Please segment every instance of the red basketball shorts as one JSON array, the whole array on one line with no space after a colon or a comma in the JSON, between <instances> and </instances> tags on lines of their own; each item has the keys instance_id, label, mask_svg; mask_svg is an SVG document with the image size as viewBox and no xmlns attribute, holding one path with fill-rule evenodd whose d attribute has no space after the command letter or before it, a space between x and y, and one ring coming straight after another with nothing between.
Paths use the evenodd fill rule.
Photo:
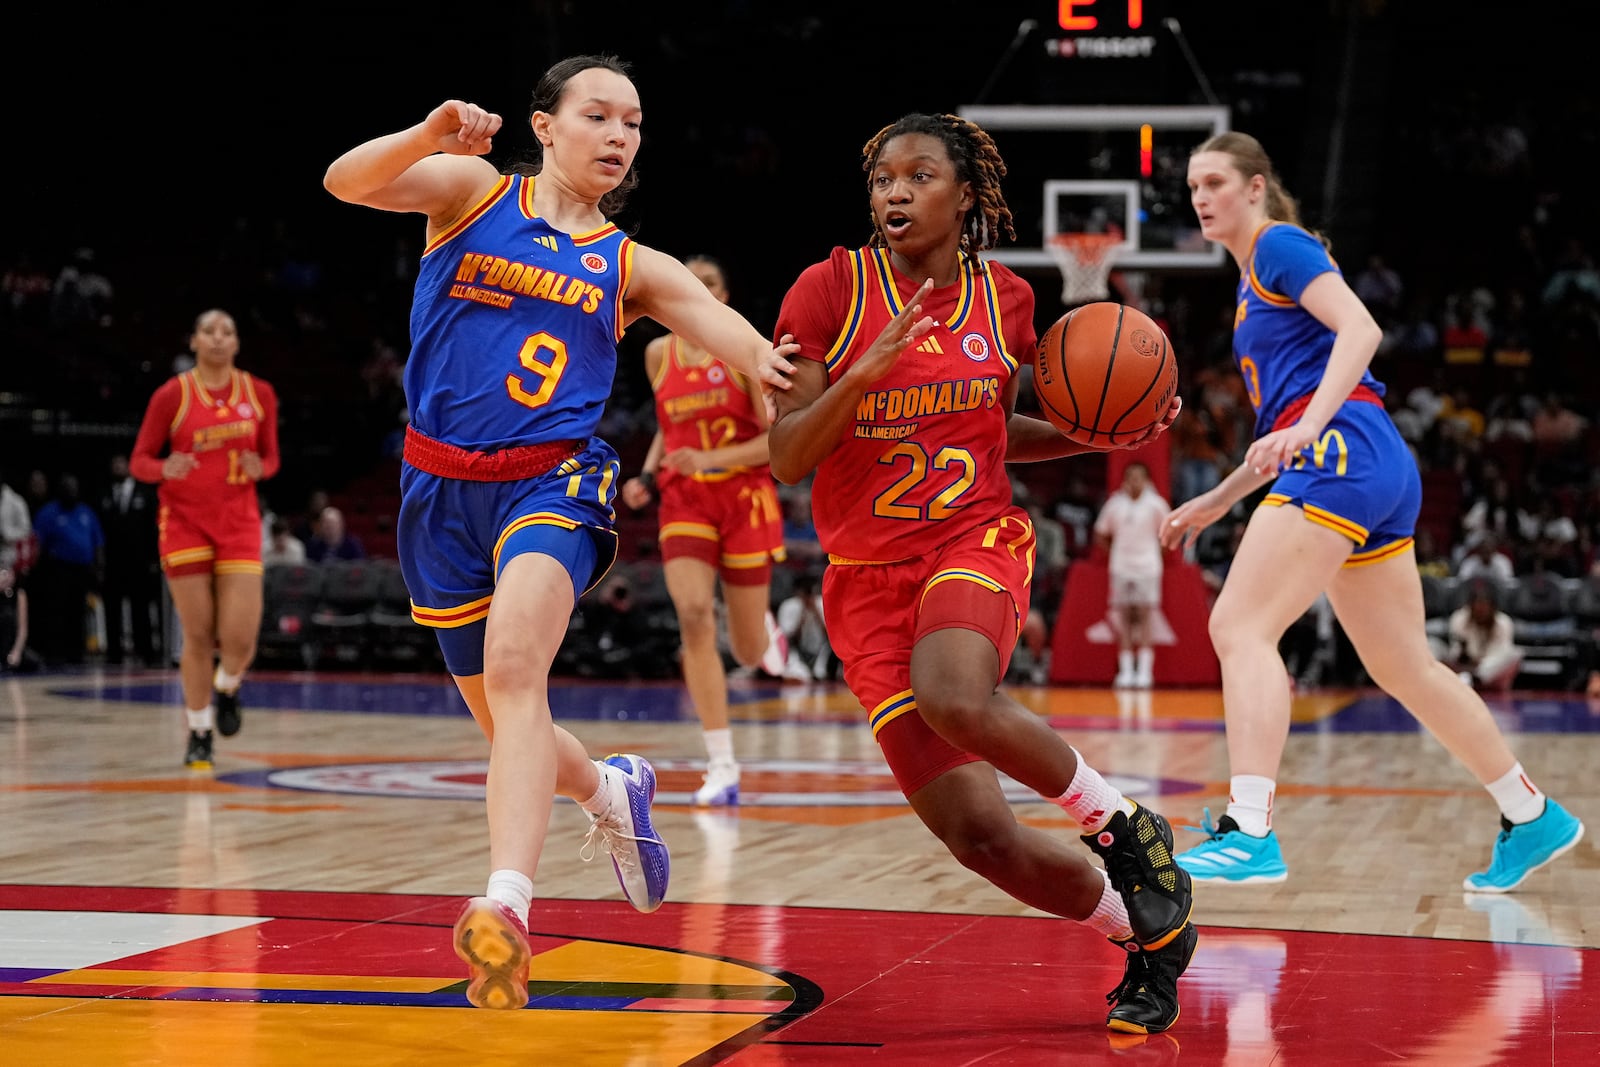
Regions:
<instances>
[{"instance_id":1,"label":"red basketball shorts","mask_svg":"<svg viewBox=\"0 0 1600 1067\"><path fill-rule=\"evenodd\" d=\"M876 738L902 791L908 796L949 769L980 758L951 746L929 728L918 713L910 676L911 650L922 637L938 630L958 627L982 634L995 646L1001 678L1009 665L1029 599L1035 543L1031 525L1020 510L999 523L961 535L927 556L890 564L831 564L824 577L823 603L830 641L844 668L845 681L866 712Z\"/></svg>"},{"instance_id":2,"label":"red basketball shorts","mask_svg":"<svg viewBox=\"0 0 1600 1067\"><path fill-rule=\"evenodd\" d=\"M201 574L262 574L262 532L259 508L252 489L251 494L223 498L207 509L161 505L158 515L158 550L163 571L170 578Z\"/></svg>"},{"instance_id":3,"label":"red basketball shorts","mask_svg":"<svg viewBox=\"0 0 1600 1067\"><path fill-rule=\"evenodd\" d=\"M781 513L772 476L763 470L735 474L716 481L699 481L685 477L673 477L661 487L659 543L663 560L698 558L719 571L722 581L730 585L768 585L773 563L785 559Z\"/></svg>"}]
</instances>

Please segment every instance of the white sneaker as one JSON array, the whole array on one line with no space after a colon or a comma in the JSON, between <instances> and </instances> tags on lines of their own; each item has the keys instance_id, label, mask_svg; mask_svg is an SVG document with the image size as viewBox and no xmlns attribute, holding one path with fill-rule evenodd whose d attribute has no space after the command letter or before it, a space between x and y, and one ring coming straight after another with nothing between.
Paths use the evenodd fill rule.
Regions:
<instances>
[{"instance_id":1,"label":"white sneaker","mask_svg":"<svg viewBox=\"0 0 1600 1067\"><path fill-rule=\"evenodd\" d=\"M647 760L633 754L614 754L599 762L601 776L610 794L608 808L602 817L589 812L590 826L579 855L586 863L602 850L609 853L624 894L637 910L648 913L657 909L664 899L670 875L670 859L667 847L655 832L651 819L651 811L656 785L654 770Z\"/></svg>"},{"instance_id":2,"label":"white sneaker","mask_svg":"<svg viewBox=\"0 0 1600 1067\"><path fill-rule=\"evenodd\" d=\"M739 803L740 766L735 762L718 762L708 764L703 785L694 793L693 804L701 807L734 806Z\"/></svg>"},{"instance_id":3,"label":"white sneaker","mask_svg":"<svg viewBox=\"0 0 1600 1067\"><path fill-rule=\"evenodd\" d=\"M773 614L769 611L765 616L765 626L769 641L760 663L760 667L767 675L780 678L784 676L788 658L788 644L787 637L779 627Z\"/></svg>"},{"instance_id":4,"label":"white sneaker","mask_svg":"<svg viewBox=\"0 0 1600 1067\"><path fill-rule=\"evenodd\" d=\"M1119 689L1128 689L1135 688L1136 677L1133 672L1125 672L1119 671L1113 683L1113 687Z\"/></svg>"},{"instance_id":5,"label":"white sneaker","mask_svg":"<svg viewBox=\"0 0 1600 1067\"><path fill-rule=\"evenodd\" d=\"M1149 689L1153 688L1153 673L1136 671L1132 683L1132 688L1139 689Z\"/></svg>"}]
</instances>

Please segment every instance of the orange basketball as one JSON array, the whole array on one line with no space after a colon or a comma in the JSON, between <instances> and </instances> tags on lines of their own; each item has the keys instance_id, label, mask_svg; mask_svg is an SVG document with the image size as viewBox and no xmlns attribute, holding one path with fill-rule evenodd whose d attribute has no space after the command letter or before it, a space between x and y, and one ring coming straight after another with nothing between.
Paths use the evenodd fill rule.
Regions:
<instances>
[{"instance_id":1,"label":"orange basketball","mask_svg":"<svg viewBox=\"0 0 1600 1067\"><path fill-rule=\"evenodd\" d=\"M1039 341L1033 386L1044 416L1065 436L1079 443L1104 447L1127 444L1141 437L1167 413L1177 387L1177 368L1168 337L1150 317L1136 308L1114 302L1095 302L1076 307L1051 325Z\"/></svg>"}]
</instances>

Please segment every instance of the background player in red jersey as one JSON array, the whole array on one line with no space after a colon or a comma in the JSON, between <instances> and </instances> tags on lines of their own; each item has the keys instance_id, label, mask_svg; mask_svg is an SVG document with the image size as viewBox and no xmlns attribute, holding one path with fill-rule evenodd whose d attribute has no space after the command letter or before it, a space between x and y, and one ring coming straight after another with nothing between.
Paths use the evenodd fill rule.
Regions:
<instances>
[{"instance_id":1,"label":"background player in red jersey","mask_svg":"<svg viewBox=\"0 0 1600 1067\"><path fill-rule=\"evenodd\" d=\"M159 555L183 633L180 669L189 734L185 762L193 770L211 766L214 728L229 737L242 725L238 689L255 653L262 609L261 516L256 484L277 474L279 463L276 393L267 382L235 367L240 341L234 318L224 310L209 309L197 317L189 343L197 365L160 386L149 401L129 462L131 473L141 481L159 483Z\"/></svg>"},{"instance_id":2,"label":"background player in red jersey","mask_svg":"<svg viewBox=\"0 0 1600 1067\"><path fill-rule=\"evenodd\" d=\"M716 596L720 576L733 657L745 666L763 665L771 674L782 674L787 656L784 641L770 610L771 565L785 558L781 513L768 461L767 418L758 382L744 377L705 350L674 334L652 339L645 349L646 369L654 391L658 428L638 476L623 484L622 499L629 507L644 508L654 488L660 491L660 545L667 587L679 622L683 676L702 726L708 761L704 782L694 795L696 805L719 806L738 803L740 772L730 736L726 675L717 641ZM684 263L721 303L730 296L723 267L707 256L691 256Z\"/></svg>"},{"instance_id":3,"label":"background player in red jersey","mask_svg":"<svg viewBox=\"0 0 1600 1067\"><path fill-rule=\"evenodd\" d=\"M808 268L785 297L777 328L801 345L790 391L777 396L778 416L770 433L773 474L789 484L816 470L812 509L820 544L830 554L823 599L832 643L898 782L918 815L961 863L1032 907L1085 922L1129 952L1126 980L1112 993L1108 1027L1137 1034L1165 1030L1178 1016L1176 983L1195 947L1189 877L1171 861L1171 829L1160 816L1126 799L1041 719L999 691L1028 603L1035 543L1027 513L1013 504L1005 462L1060 457L1084 450L1043 421L1013 414L1019 367L1035 357L1034 294L1009 268L980 259L1012 226L999 183L1006 165L984 130L954 115L909 115L878 133L863 149L875 232L865 249L836 248L828 260ZM1084 842L1105 860L1104 874L1059 836L1019 825L1001 787L996 768L1060 806L1084 829Z\"/></svg>"}]
</instances>

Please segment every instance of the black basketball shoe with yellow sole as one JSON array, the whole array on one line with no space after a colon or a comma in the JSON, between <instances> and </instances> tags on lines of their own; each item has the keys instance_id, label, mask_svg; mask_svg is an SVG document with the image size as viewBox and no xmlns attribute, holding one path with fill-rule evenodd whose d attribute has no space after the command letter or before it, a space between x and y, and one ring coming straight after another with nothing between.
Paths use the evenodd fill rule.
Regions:
<instances>
[{"instance_id":1,"label":"black basketball shoe with yellow sole","mask_svg":"<svg viewBox=\"0 0 1600 1067\"><path fill-rule=\"evenodd\" d=\"M1138 804L1131 814L1119 810L1102 829L1081 838L1103 861L1112 886L1123 899L1135 937L1146 950L1159 950L1178 937L1188 921L1192 910L1192 877L1173 860L1173 834L1166 818Z\"/></svg>"},{"instance_id":2,"label":"black basketball shoe with yellow sole","mask_svg":"<svg viewBox=\"0 0 1600 1067\"><path fill-rule=\"evenodd\" d=\"M1124 980L1106 996L1111 1006L1106 1023L1110 1030L1132 1034L1153 1034L1168 1030L1177 1020L1180 1013L1177 992L1177 980L1183 974L1192 958L1198 939L1197 929L1189 922L1164 948L1153 951L1142 950L1135 941L1115 943L1128 952Z\"/></svg>"}]
</instances>

